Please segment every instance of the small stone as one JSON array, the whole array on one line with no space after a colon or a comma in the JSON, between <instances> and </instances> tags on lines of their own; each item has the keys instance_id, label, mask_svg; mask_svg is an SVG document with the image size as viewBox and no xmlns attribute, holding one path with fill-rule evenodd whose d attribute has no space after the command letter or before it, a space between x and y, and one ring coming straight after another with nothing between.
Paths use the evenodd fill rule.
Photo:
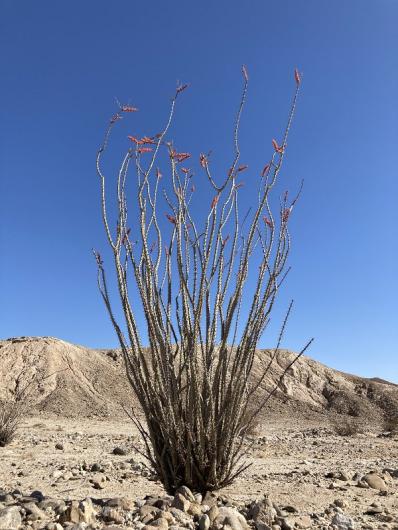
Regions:
<instances>
[{"instance_id":1,"label":"small stone","mask_svg":"<svg viewBox=\"0 0 398 530\"><path fill-rule=\"evenodd\" d=\"M7 507L1 510L0 511L0 530L16 530L20 527L22 523L21 516L19 510L17 506L10 506L12 507Z\"/></svg>"},{"instance_id":2,"label":"small stone","mask_svg":"<svg viewBox=\"0 0 398 530\"><path fill-rule=\"evenodd\" d=\"M24 504L24 508L29 516L29 520L33 521L46 519L46 515L35 503L31 502L32 503L28 503Z\"/></svg>"},{"instance_id":3,"label":"small stone","mask_svg":"<svg viewBox=\"0 0 398 530\"><path fill-rule=\"evenodd\" d=\"M77 501L72 501L62 518L63 523L64 522L81 523L94 524L96 520L96 513L93 506L92 502L90 498L87 498L81 502Z\"/></svg>"},{"instance_id":4,"label":"small stone","mask_svg":"<svg viewBox=\"0 0 398 530\"><path fill-rule=\"evenodd\" d=\"M120 447L115 447L112 452L113 452L114 455L122 456L126 456L128 453L127 449Z\"/></svg>"},{"instance_id":5,"label":"small stone","mask_svg":"<svg viewBox=\"0 0 398 530\"><path fill-rule=\"evenodd\" d=\"M90 469L91 472L101 472L102 468L101 468L100 464L96 463L93 463Z\"/></svg>"},{"instance_id":6,"label":"small stone","mask_svg":"<svg viewBox=\"0 0 398 530\"><path fill-rule=\"evenodd\" d=\"M344 509L348 507L348 505L347 501L340 499L335 499L334 501L334 505L340 508Z\"/></svg>"},{"instance_id":7,"label":"small stone","mask_svg":"<svg viewBox=\"0 0 398 530\"><path fill-rule=\"evenodd\" d=\"M139 511L140 518L142 519L148 515L151 515L153 519L154 518L162 513L160 509L154 506L152 506L147 504L143 506L142 506Z\"/></svg>"},{"instance_id":8,"label":"small stone","mask_svg":"<svg viewBox=\"0 0 398 530\"><path fill-rule=\"evenodd\" d=\"M124 522L124 518L122 513L117 509L112 507L107 506L103 508L102 512L102 516L106 522L114 522L119 524L123 524Z\"/></svg>"},{"instance_id":9,"label":"small stone","mask_svg":"<svg viewBox=\"0 0 398 530\"><path fill-rule=\"evenodd\" d=\"M159 518L151 522L151 526L158 529L163 530L168 530L169 524L167 520L163 517L159 517Z\"/></svg>"},{"instance_id":10,"label":"small stone","mask_svg":"<svg viewBox=\"0 0 398 530\"><path fill-rule=\"evenodd\" d=\"M189 507L187 511L189 514L193 516L202 514L202 509L201 505L195 502L191 502Z\"/></svg>"},{"instance_id":11,"label":"small stone","mask_svg":"<svg viewBox=\"0 0 398 530\"><path fill-rule=\"evenodd\" d=\"M182 495L191 502L196 502L196 500L192 492L189 488L185 486L181 486L176 490L176 494L180 494Z\"/></svg>"},{"instance_id":12,"label":"small stone","mask_svg":"<svg viewBox=\"0 0 398 530\"><path fill-rule=\"evenodd\" d=\"M38 506L39 506L39 508L45 511L48 509L52 509L57 515L59 515L63 514L66 510L66 503L62 500L47 498L40 502Z\"/></svg>"},{"instance_id":13,"label":"small stone","mask_svg":"<svg viewBox=\"0 0 398 530\"><path fill-rule=\"evenodd\" d=\"M343 514L337 513L336 513L333 518L331 522L331 524L335 526L337 530L353 530L354 528L354 523L352 519Z\"/></svg>"},{"instance_id":14,"label":"small stone","mask_svg":"<svg viewBox=\"0 0 398 530\"><path fill-rule=\"evenodd\" d=\"M199 526L199 530L209 530L211 524L209 516L206 514L202 514L204 515L201 515L198 522Z\"/></svg>"},{"instance_id":15,"label":"small stone","mask_svg":"<svg viewBox=\"0 0 398 530\"><path fill-rule=\"evenodd\" d=\"M125 511L132 511L135 509L136 505L135 501L126 497L119 497L121 498L117 498L109 499L106 504L111 507L120 508Z\"/></svg>"},{"instance_id":16,"label":"small stone","mask_svg":"<svg viewBox=\"0 0 398 530\"><path fill-rule=\"evenodd\" d=\"M303 515L305 516L301 516L295 519L295 523L298 528L305 529L310 528L312 525L312 518L307 515Z\"/></svg>"},{"instance_id":17,"label":"small stone","mask_svg":"<svg viewBox=\"0 0 398 530\"><path fill-rule=\"evenodd\" d=\"M219 509L219 513L213 522L211 526L217 526L217 524L221 524L225 528L226 525L230 526L232 530L245 530L249 528L247 522L243 516L235 508L222 506Z\"/></svg>"},{"instance_id":18,"label":"small stone","mask_svg":"<svg viewBox=\"0 0 398 530\"><path fill-rule=\"evenodd\" d=\"M180 493L176 493L176 494L172 503L172 507L174 507L184 512L188 512L191 503L190 502L185 496Z\"/></svg>"},{"instance_id":19,"label":"small stone","mask_svg":"<svg viewBox=\"0 0 398 530\"><path fill-rule=\"evenodd\" d=\"M56 450L60 450L63 451L64 449L64 447L62 443L56 443L55 448Z\"/></svg>"},{"instance_id":20,"label":"small stone","mask_svg":"<svg viewBox=\"0 0 398 530\"><path fill-rule=\"evenodd\" d=\"M286 518L282 518L281 521L281 526L282 530L293 530L294 528L294 522L290 519Z\"/></svg>"},{"instance_id":21,"label":"small stone","mask_svg":"<svg viewBox=\"0 0 398 530\"><path fill-rule=\"evenodd\" d=\"M219 513L219 509L217 505L213 505L212 507L211 505L209 512L208 510L208 515L211 523L218 517Z\"/></svg>"},{"instance_id":22,"label":"small stone","mask_svg":"<svg viewBox=\"0 0 398 530\"><path fill-rule=\"evenodd\" d=\"M366 475L365 475L363 479L372 489L375 489L381 491L386 491L387 487L384 481L381 477L374 473L370 473Z\"/></svg>"}]
</instances>

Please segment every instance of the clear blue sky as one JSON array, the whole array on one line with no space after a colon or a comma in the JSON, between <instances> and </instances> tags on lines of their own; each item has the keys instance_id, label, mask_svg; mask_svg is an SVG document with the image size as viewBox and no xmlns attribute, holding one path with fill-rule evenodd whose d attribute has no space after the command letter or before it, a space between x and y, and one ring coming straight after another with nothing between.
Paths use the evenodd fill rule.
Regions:
<instances>
[{"instance_id":1,"label":"clear blue sky","mask_svg":"<svg viewBox=\"0 0 398 530\"><path fill-rule=\"evenodd\" d=\"M335 368L368 376L379 376L398 382L397 268L398 128L398 2L394 0L295 0L272 2L265 0L137 2L133 0L38 1L2 0L0 8L1 84L1 259L0 263L1 301L0 336L49 335L93 347L114 347L117 342L96 288L96 270L90 248L106 248L100 217L98 181L95 172L95 156L106 122L115 110L114 96L140 107L130 132L144 135L158 129L165 121L169 100L178 80L192 83L179 104L173 136L182 148L197 153L212 149L219 164L227 168L231 157L231 130L241 88L240 64L246 63L250 74L249 100L242 124L242 161L257 169L269 158L272 137L280 137L294 85L292 73L296 65L304 72L303 87L282 177L293 191L301 178L305 178L305 191L292 219L293 247L290 260L293 269L281 295L270 334L265 335L260 346L274 346L277 325L290 298L296 301L284 346L298 350L311 335L317 339L308 355ZM119 136L114 153L118 155L126 147L125 136ZM250 171L243 178L250 192Z\"/></svg>"}]
</instances>

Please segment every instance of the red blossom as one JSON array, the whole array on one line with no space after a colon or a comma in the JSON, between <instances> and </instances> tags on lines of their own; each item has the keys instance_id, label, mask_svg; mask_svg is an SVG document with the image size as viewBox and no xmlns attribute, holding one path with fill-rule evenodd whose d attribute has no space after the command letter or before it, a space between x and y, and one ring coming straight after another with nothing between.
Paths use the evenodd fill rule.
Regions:
<instances>
[{"instance_id":1,"label":"red blossom","mask_svg":"<svg viewBox=\"0 0 398 530\"><path fill-rule=\"evenodd\" d=\"M184 174L188 174L190 170L187 168L182 167L181 170Z\"/></svg>"},{"instance_id":2,"label":"red blossom","mask_svg":"<svg viewBox=\"0 0 398 530\"><path fill-rule=\"evenodd\" d=\"M301 78L298 70L297 67L294 72L295 79L297 86L299 86L301 82Z\"/></svg>"},{"instance_id":3,"label":"red blossom","mask_svg":"<svg viewBox=\"0 0 398 530\"><path fill-rule=\"evenodd\" d=\"M167 219L171 222L170 223L174 224L175 226L176 222L176 218L173 216L169 214L165 214Z\"/></svg>"},{"instance_id":4,"label":"red blossom","mask_svg":"<svg viewBox=\"0 0 398 530\"><path fill-rule=\"evenodd\" d=\"M237 170L239 172L245 171L248 167L248 165L240 165Z\"/></svg>"},{"instance_id":5,"label":"red blossom","mask_svg":"<svg viewBox=\"0 0 398 530\"><path fill-rule=\"evenodd\" d=\"M271 220L266 216L263 216L263 219L267 226L268 226L272 229L273 228L273 224Z\"/></svg>"},{"instance_id":6,"label":"red blossom","mask_svg":"<svg viewBox=\"0 0 398 530\"><path fill-rule=\"evenodd\" d=\"M222 246L226 246L225 245L228 241L230 239L230 235L227 235L222 241Z\"/></svg>"},{"instance_id":7,"label":"red blossom","mask_svg":"<svg viewBox=\"0 0 398 530\"><path fill-rule=\"evenodd\" d=\"M144 144L153 144L155 143L153 139L149 137L145 136L141 139L141 142Z\"/></svg>"},{"instance_id":8,"label":"red blossom","mask_svg":"<svg viewBox=\"0 0 398 530\"><path fill-rule=\"evenodd\" d=\"M241 183L237 183L234 187L235 189L239 189L243 187L244 186L244 182L239 182Z\"/></svg>"},{"instance_id":9,"label":"red blossom","mask_svg":"<svg viewBox=\"0 0 398 530\"><path fill-rule=\"evenodd\" d=\"M268 174L270 167L270 163L269 163L265 165L262 171L261 176L262 177L263 177Z\"/></svg>"},{"instance_id":10,"label":"red blossom","mask_svg":"<svg viewBox=\"0 0 398 530\"><path fill-rule=\"evenodd\" d=\"M137 145L141 145L143 142L140 140L139 140L135 137L129 135L128 138L130 140L136 144Z\"/></svg>"},{"instance_id":11,"label":"red blossom","mask_svg":"<svg viewBox=\"0 0 398 530\"><path fill-rule=\"evenodd\" d=\"M156 170L156 178L159 179L163 176L162 175L158 167Z\"/></svg>"},{"instance_id":12,"label":"red blossom","mask_svg":"<svg viewBox=\"0 0 398 530\"><path fill-rule=\"evenodd\" d=\"M277 153L282 154L284 150L284 148L283 146L279 146L276 140L274 138L272 141L272 144L274 148Z\"/></svg>"},{"instance_id":13,"label":"red blossom","mask_svg":"<svg viewBox=\"0 0 398 530\"><path fill-rule=\"evenodd\" d=\"M195 192L196 188L195 189L195 185L192 185L190 190L192 193Z\"/></svg>"},{"instance_id":14,"label":"red blossom","mask_svg":"<svg viewBox=\"0 0 398 530\"><path fill-rule=\"evenodd\" d=\"M115 114L111 117L110 122L112 124L121 119L122 119L122 116L121 116L117 113Z\"/></svg>"},{"instance_id":15,"label":"red blossom","mask_svg":"<svg viewBox=\"0 0 398 530\"><path fill-rule=\"evenodd\" d=\"M283 210L282 215L282 221L286 223L289 217L292 209L291 207Z\"/></svg>"},{"instance_id":16,"label":"red blossom","mask_svg":"<svg viewBox=\"0 0 398 530\"><path fill-rule=\"evenodd\" d=\"M191 157L191 154L189 153L178 153L174 150L173 149L170 156L178 162L182 162L187 159Z\"/></svg>"},{"instance_id":17,"label":"red blossom","mask_svg":"<svg viewBox=\"0 0 398 530\"><path fill-rule=\"evenodd\" d=\"M178 94L185 90L190 85L186 84L182 84L177 87L176 94Z\"/></svg>"},{"instance_id":18,"label":"red blossom","mask_svg":"<svg viewBox=\"0 0 398 530\"><path fill-rule=\"evenodd\" d=\"M205 155L201 153L200 156L200 164L203 168L206 167L207 163L207 159L206 155Z\"/></svg>"},{"instance_id":19,"label":"red blossom","mask_svg":"<svg viewBox=\"0 0 398 530\"><path fill-rule=\"evenodd\" d=\"M138 108L127 105L125 105L121 107L121 110L124 112L137 112L138 110Z\"/></svg>"}]
</instances>

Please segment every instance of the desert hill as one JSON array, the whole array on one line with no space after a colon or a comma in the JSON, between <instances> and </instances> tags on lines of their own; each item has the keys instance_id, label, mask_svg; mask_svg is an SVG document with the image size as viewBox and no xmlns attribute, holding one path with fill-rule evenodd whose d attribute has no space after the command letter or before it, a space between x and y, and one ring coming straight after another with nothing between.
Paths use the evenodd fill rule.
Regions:
<instances>
[{"instance_id":1,"label":"desert hill","mask_svg":"<svg viewBox=\"0 0 398 530\"><path fill-rule=\"evenodd\" d=\"M33 379L29 392L35 397L32 412L48 413L68 417L104 417L124 415L122 404L127 406L134 397L125 377L123 364L120 353L116 350L95 350L76 345L51 337L19 337L0 341L0 399L25 386ZM333 370L308 357L301 357L287 372L266 413L303 415L308 418L318 414L329 415L344 414L368 422L380 422L382 418L398 411L398 386L376 378L367 379ZM263 385L263 395L274 387L295 354L286 350L279 350ZM270 359L271 352L267 350L258 350L258 357L253 370L253 376L257 378Z\"/></svg>"}]
</instances>

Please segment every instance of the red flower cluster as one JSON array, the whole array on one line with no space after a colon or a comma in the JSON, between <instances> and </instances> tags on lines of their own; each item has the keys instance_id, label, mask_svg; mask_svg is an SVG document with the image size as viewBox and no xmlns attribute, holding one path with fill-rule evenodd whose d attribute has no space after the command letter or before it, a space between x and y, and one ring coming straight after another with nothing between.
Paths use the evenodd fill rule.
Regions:
<instances>
[{"instance_id":1,"label":"red flower cluster","mask_svg":"<svg viewBox=\"0 0 398 530\"><path fill-rule=\"evenodd\" d=\"M271 220L266 216L263 216L263 219L266 225L270 227L271 229L273 228L273 224Z\"/></svg>"},{"instance_id":2,"label":"red flower cluster","mask_svg":"<svg viewBox=\"0 0 398 530\"><path fill-rule=\"evenodd\" d=\"M122 119L122 115L121 117L117 112L116 114L114 114L110 120L111 125L112 124L121 119Z\"/></svg>"},{"instance_id":3,"label":"red flower cluster","mask_svg":"<svg viewBox=\"0 0 398 530\"><path fill-rule=\"evenodd\" d=\"M167 219L173 224L175 225L176 223L176 218L173 216L169 214L165 214Z\"/></svg>"},{"instance_id":4,"label":"red flower cluster","mask_svg":"<svg viewBox=\"0 0 398 530\"><path fill-rule=\"evenodd\" d=\"M124 112L137 112L138 110L139 109L128 105L123 105L125 106L121 106L121 110Z\"/></svg>"},{"instance_id":5,"label":"red flower cluster","mask_svg":"<svg viewBox=\"0 0 398 530\"><path fill-rule=\"evenodd\" d=\"M274 148L274 149L277 153L282 154L284 151L284 146L279 146L276 140L274 139L272 140L272 144Z\"/></svg>"},{"instance_id":6,"label":"red flower cluster","mask_svg":"<svg viewBox=\"0 0 398 530\"><path fill-rule=\"evenodd\" d=\"M174 159L178 162L182 162L187 159L191 157L191 154L189 153L178 153L174 150L173 150L170 155L172 159Z\"/></svg>"}]
</instances>

